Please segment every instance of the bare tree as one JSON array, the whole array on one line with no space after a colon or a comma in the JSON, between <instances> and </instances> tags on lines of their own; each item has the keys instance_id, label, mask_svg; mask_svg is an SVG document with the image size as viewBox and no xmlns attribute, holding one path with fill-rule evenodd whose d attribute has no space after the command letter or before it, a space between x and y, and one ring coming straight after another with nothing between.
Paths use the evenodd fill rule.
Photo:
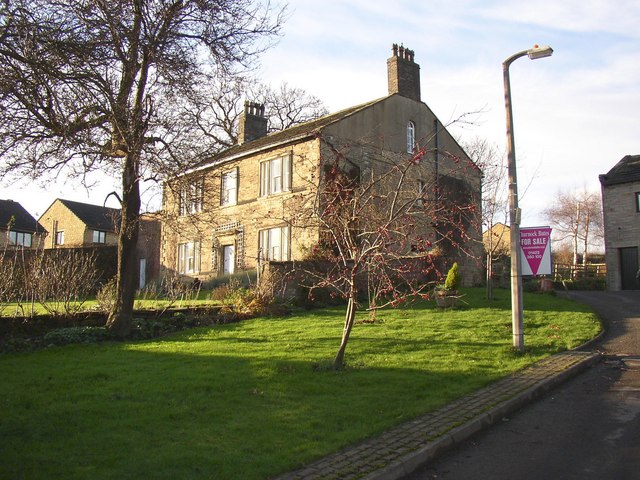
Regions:
<instances>
[{"instance_id":1,"label":"bare tree","mask_svg":"<svg viewBox=\"0 0 640 480\"><path fill-rule=\"evenodd\" d=\"M428 296L429 290L441 276L445 262L470 251L465 250L480 230L480 199L474 197L474 188L463 179L479 178L477 167L464 159L447 156L454 168L435 176L433 163L426 160L434 151L420 150L414 154L374 153L365 145L337 145L333 139L320 137L325 153L321 162L319 187L308 191L317 193L307 196L301 195L292 199L290 208L295 214L290 216L292 225L318 228L321 240L311 251L307 262L301 262L297 268L304 273L302 283L308 287L312 296L316 289L325 288L347 300L341 344L334 360L334 368L341 368L359 304L360 293L367 288L365 283L376 292L368 308L372 310L399 304L421 295ZM366 157L366 162L353 160ZM448 154L440 152L444 159Z\"/></svg>"},{"instance_id":2,"label":"bare tree","mask_svg":"<svg viewBox=\"0 0 640 480\"><path fill-rule=\"evenodd\" d=\"M603 225L600 192L589 192L585 187L584 189L571 192L558 192L550 207L544 210L543 213L553 228L555 240L559 242L568 241L572 244L573 260L573 265L577 267L580 251L582 249L582 265L586 266L590 246L599 243L598 237L601 233Z\"/></svg>"},{"instance_id":3,"label":"bare tree","mask_svg":"<svg viewBox=\"0 0 640 480\"><path fill-rule=\"evenodd\" d=\"M169 2L157 0L13 0L0 3L0 151L3 161L0 171L2 179L11 174L37 176L64 171L82 176L96 169L121 178L121 222L118 245L117 298L107 324L115 334L123 336L129 333L134 303L136 263L135 252L137 240L141 182L167 173L181 171L217 149L216 141L205 141L187 113L200 85L207 84L211 75L243 65L270 45L266 42L280 32L284 12L257 0L186 0Z\"/></svg>"},{"instance_id":4,"label":"bare tree","mask_svg":"<svg viewBox=\"0 0 640 480\"><path fill-rule=\"evenodd\" d=\"M286 129L299 124L316 119L328 114L328 110L321 100L300 88L289 86L285 81L277 89L267 85L259 84L253 95L257 101L265 105L265 114L268 119L268 131L273 132Z\"/></svg>"},{"instance_id":5,"label":"bare tree","mask_svg":"<svg viewBox=\"0 0 640 480\"><path fill-rule=\"evenodd\" d=\"M200 129L203 136L211 138L220 149L228 148L238 143L238 125L240 116L243 111L244 101L249 100L263 105L268 124L266 129L270 133L282 130L323 116L329 113L322 101L301 88L291 87L285 82L276 88L260 82L254 76L234 75L220 75L212 80L210 84L199 91L189 111L193 121Z\"/></svg>"},{"instance_id":6,"label":"bare tree","mask_svg":"<svg viewBox=\"0 0 640 480\"><path fill-rule=\"evenodd\" d=\"M493 299L493 267L495 256L503 253L504 239L494 236L494 227L498 222L506 224L508 213L507 180L507 169L504 155L500 153L498 147L490 144L486 139L476 138L464 145L465 150L470 157L483 172L482 191L482 221L487 233L484 243L486 254L486 295L488 299ZM503 228L498 235L503 235L505 231Z\"/></svg>"}]
</instances>

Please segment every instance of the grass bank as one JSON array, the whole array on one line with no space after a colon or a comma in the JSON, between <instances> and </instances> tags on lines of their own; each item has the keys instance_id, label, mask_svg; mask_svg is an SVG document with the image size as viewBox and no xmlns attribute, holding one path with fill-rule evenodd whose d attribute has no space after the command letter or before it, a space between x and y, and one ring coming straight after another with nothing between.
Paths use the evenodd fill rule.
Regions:
<instances>
[{"instance_id":1,"label":"grass bank","mask_svg":"<svg viewBox=\"0 0 640 480\"><path fill-rule=\"evenodd\" d=\"M509 292L497 291L497 301L484 301L482 289L466 291L468 307L444 312L427 303L379 313L377 323L356 325L347 352L348 369L338 372L327 369L338 346L343 312L340 308L297 313L287 318L259 318L239 323L196 329L147 342L68 346L26 354L0 356L0 439L0 478L131 479L146 478L263 479L288 470L440 406L554 352L572 347L596 335L601 325L588 308L572 301L547 295L524 295L527 352L521 356L512 351Z\"/></svg>"}]
</instances>

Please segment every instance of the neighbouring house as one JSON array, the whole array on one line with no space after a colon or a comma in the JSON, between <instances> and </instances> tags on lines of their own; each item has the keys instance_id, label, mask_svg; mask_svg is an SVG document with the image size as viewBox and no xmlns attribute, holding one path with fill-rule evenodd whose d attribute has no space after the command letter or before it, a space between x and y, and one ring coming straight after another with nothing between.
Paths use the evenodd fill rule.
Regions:
<instances>
[{"instance_id":1,"label":"neighbouring house","mask_svg":"<svg viewBox=\"0 0 640 480\"><path fill-rule=\"evenodd\" d=\"M503 223L499 222L494 224L491 228L483 232L483 242L486 253L492 252L495 257L510 256L510 227Z\"/></svg>"},{"instance_id":2,"label":"neighbouring house","mask_svg":"<svg viewBox=\"0 0 640 480\"><path fill-rule=\"evenodd\" d=\"M39 220L41 224L46 225L51 235L45 248L66 248L111 245L117 245L117 228L120 217L120 210L96 205L61 199L56 199L41 216Z\"/></svg>"},{"instance_id":3,"label":"neighbouring house","mask_svg":"<svg viewBox=\"0 0 640 480\"><path fill-rule=\"evenodd\" d=\"M623 158L608 172L599 176L602 192L605 247L605 259L607 271L607 282L609 290L625 290L640 289L638 252L640 245L640 155L628 155Z\"/></svg>"},{"instance_id":4,"label":"neighbouring house","mask_svg":"<svg viewBox=\"0 0 640 480\"><path fill-rule=\"evenodd\" d=\"M239 126L238 144L165 184L161 261L164 268L189 278L207 279L236 272L255 269L260 262L289 262L304 259L318 242L320 235L318 228L305 227L299 217L305 213L295 208L295 200L320 189L328 174L325 167L328 158L338 155L361 176L370 175L390 156L411 159L418 147L430 153L420 159L423 177L412 180L419 191L428 183L473 200L475 213L480 214L481 172L421 98L419 65L415 63L413 51L394 45L391 56L387 61L389 95L268 135L263 105L247 102ZM474 260L462 254L457 257L466 286L483 281L481 232L477 228L462 248L473 254ZM423 202L430 201L428 191ZM425 229L434 227L425 221ZM472 168L459 168L462 163Z\"/></svg>"},{"instance_id":5,"label":"neighbouring house","mask_svg":"<svg viewBox=\"0 0 640 480\"><path fill-rule=\"evenodd\" d=\"M0 248L22 248L31 249L42 248L47 232L45 228L19 203L12 200L0 200Z\"/></svg>"},{"instance_id":6,"label":"neighbouring house","mask_svg":"<svg viewBox=\"0 0 640 480\"><path fill-rule=\"evenodd\" d=\"M61 199L56 199L40 217L40 222L49 226L51 235L46 245L47 249L60 248L71 248L110 247L115 253L109 262L114 273L117 259L118 230L120 221L120 210L108 207ZM141 289L147 282L158 277L159 267L160 221L152 214L141 215L139 224L140 230L137 251L139 267L139 285Z\"/></svg>"}]
</instances>

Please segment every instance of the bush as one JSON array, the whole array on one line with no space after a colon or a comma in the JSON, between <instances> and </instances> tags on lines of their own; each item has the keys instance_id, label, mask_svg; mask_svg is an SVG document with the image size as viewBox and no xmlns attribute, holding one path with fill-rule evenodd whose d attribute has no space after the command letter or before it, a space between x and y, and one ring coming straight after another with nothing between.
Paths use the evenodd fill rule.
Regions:
<instances>
[{"instance_id":1,"label":"bush","mask_svg":"<svg viewBox=\"0 0 640 480\"><path fill-rule=\"evenodd\" d=\"M109 331L104 327L94 327L87 326L83 327L72 327L56 329L51 331L44 335L43 342L46 345L54 345L59 346L71 344L82 344L97 343L103 341L110 340L112 337Z\"/></svg>"},{"instance_id":2,"label":"bush","mask_svg":"<svg viewBox=\"0 0 640 480\"><path fill-rule=\"evenodd\" d=\"M326 287L318 287L310 291L309 287L303 286L298 286L297 295L295 302L298 306L306 309L317 308L322 308L328 306L342 305L346 304L346 299L337 293ZM369 300L366 296L366 292L362 291L359 300L364 302Z\"/></svg>"},{"instance_id":3,"label":"bush","mask_svg":"<svg viewBox=\"0 0 640 480\"><path fill-rule=\"evenodd\" d=\"M606 279L603 277L596 277L592 278L584 278L573 280L565 280L557 282L554 282L554 288L560 289L573 290L597 290L601 291L606 289Z\"/></svg>"},{"instance_id":4,"label":"bush","mask_svg":"<svg viewBox=\"0 0 640 480\"><path fill-rule=\"evenodd\" d=\"M100 310L108 314L112 311L115 305L116 297L116 277L113 277L100 288L96 296L96 300Z\"/></svg>"},{"instance_id":5,"label":"bush","mask_svg":"<svg viewBox=\"0 0 640 480\"><path fill-rule=\"evenodd\" d=\"M201 323L198 319L192 316L188 316L181 312L177 312L170 316L157 318L134 318L132 327L131 338L136 340L145 339L151 339L160 336L200 325Z\"/></svg>"},{"instance_id":6,"label":"bush","mask_svg":"<svg viewBox=\"0 0 640 480\"><path fill-rule=\"evenodd\" d=\"M444 285L445 290L452 291L458 290L459 286L460 286L461 278L459 273L458 266L457 262L454 263L448 272Z\"/></svg>"}]
</instances>

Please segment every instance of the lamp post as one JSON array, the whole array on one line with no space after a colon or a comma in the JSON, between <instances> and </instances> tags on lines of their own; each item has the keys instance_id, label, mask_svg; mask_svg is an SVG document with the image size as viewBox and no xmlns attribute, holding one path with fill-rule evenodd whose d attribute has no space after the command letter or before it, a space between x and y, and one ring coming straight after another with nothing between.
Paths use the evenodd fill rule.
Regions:
<instances>
[{"instance_id":1,"label":"lamp post","mask_svg":"<svg viewBox=\"0 0 640 480\"><path fill-rule=\"evenodd\" d=\"M513 346L520 352L524 352L523 315L521 261L519 250L521 213L518 204L516 164L514 141L513 119L510 88L509 67L515 60L526 55L532 60L551 56L553 52L552 47L535 45L533 48L519 52L506 59L503 63L503 69L505 100L507 135L508 162L509 198L510 228L511 285L512 320Z\"/></svg>"}]
</instances>

